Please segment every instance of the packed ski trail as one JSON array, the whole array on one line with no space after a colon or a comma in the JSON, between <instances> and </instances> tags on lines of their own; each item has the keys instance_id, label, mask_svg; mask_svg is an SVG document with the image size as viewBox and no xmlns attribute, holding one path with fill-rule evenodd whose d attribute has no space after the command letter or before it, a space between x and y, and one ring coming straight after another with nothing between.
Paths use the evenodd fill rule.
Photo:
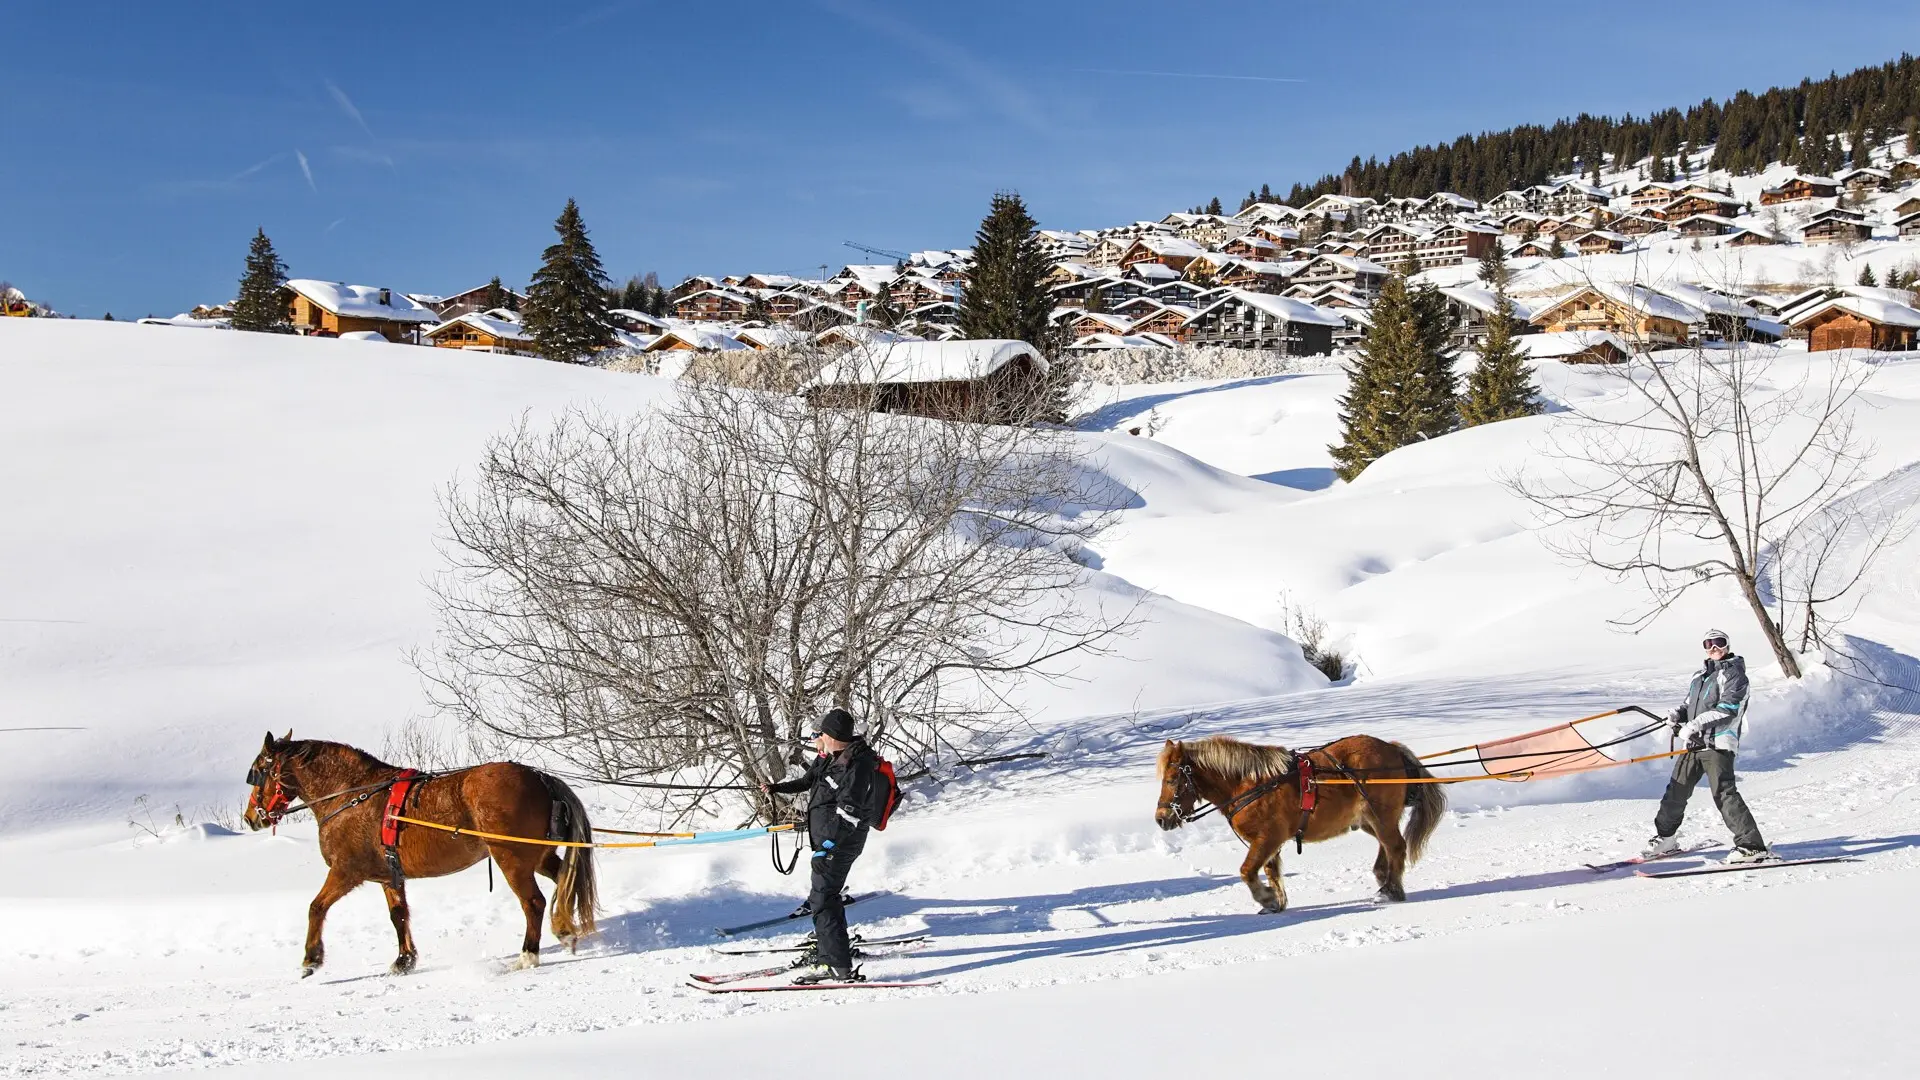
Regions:
<instances>
[{"instance_id":1,"label":"packed ski trail","mask_svg":"<svg viewBox=\"0 0 1920 1080\"><path fill-rule=\"evenodd\" d=\"M1393 453L1351 485L1333 482L1324 446L1343 376L1326 364L1278 377L1118 388L1078 438L1131 492L1119 527L1088 553L1088 597L1146 604L1142 633L1062 685L1025 687L1034 722L996 750L1046 756L917 781L892 828L874 837L851 879L855 929L870 936L931 935L922 948L864 962L869 979L940 984L887 991L709 995L686 985L688 974L758 966L714 957L712 946L794 940L804 922L715 936L793 910L806 882L773 874L763 843L603 854L600 932L573 955L549 943L539 969L508 973L521 913L481 870L409 883L420 969L390 978L394 936L376 890L353 893L332 911L326 968L297 978L307 907L324 873L306 817L269 836L219 827L264 727L382 747L383 733L421 706L402 652L432 632L418 582L433 569L434 493L525 409L646 408L670 389L654 380L480 354L449 359L391 346L74 324L0 329L0 476L17 512L0 521L0 706L46 731L9 736L0 787L0 1075L88 1075L218 1066L296 1076L374 1064L478 1076L638 1069L723 1071L828 1017L909 1050L941 1038L959 1046L915 1075L979 1075L996 1043L953 1030L1006 1031L1035 1064L1080 1044L1079 1071L1165 1073L1152 1033L1175 1012L1231 1026L1216 1060L1263 1060L1287 1030L1352 1032L1357 995L1384 986L1396 1038L1428 1037L1457 1063L1463 1022L1561 1034L1525 1060L1573 1076L1626 1065L1582 1039L1638 1025L1679 956L1720 949L1760 1032L1800 1030L1843 1002L1868 1034L1832 1054L1849 1069L1893 1075L1911 1036L1884 1016L1920 955L1869 936L1920 898L1920 700L1816 665L1797 684L1757 669L1753 731L1740 756L1741 789L1782 856L1857 860L1655 881L1592 869L1640 850L1666 773L1661 762L1528 784L1462 783L1425 859L1407 871L1408 904L1377 905L1365 835L1283 852L1292 907L1261 916L1236 874L1244 849L1214 817L1167 834L1153 826L1154 758L1164 741L1222 734L1301 747L1364 731L1428 752L1637 704L1670 709L1697 659L1698 626L1731 623L1732 590L1703 590L1644 636L1614 633L1623 586L1558 564L1521 525L1492 471L1524 456L1550 417L1479 428ZM1920 498L1920 362L1886 356L1864 419L1882 450L1863 500L1905 506ZM1890 552L1850 629L1887 682L1920 686L1913 580L1919 541ZM1303 661L1283 612L1301 602L1323 615L1362 675L1334 687ZM1699 789L1680 840L1721 846L1661 862L1661 868L1706 867L1729 839ZM583 791L601 826L659 828L623 791ZM1589 373L1548 363L1538 373L1552 401L1604 395ZM1721 1063L1800 1061L1737 1045ZM1154 439L1116 435L1154 413ZM1284 1014L1246 1011L1287 991ZM1844 976L1850 995L1807 994ZM1626 749L1665 750L1663 732Z\"/></svg>"}]
</instances>

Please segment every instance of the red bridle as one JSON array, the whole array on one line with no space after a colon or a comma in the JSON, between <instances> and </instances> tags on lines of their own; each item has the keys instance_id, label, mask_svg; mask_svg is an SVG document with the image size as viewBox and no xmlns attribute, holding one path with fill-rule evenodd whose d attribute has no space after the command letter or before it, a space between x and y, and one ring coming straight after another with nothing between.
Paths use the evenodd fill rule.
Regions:
<instances>
[{"instance_id":1,"label":"red bridle","mask_svg":"<svg viewBox=\"0 0 1920 1080\"><path fill-rule=\"evenodd\" d=\"M284 761L277 755L270 759L272 772L264 774L258 762L249 771L247 779L251 786L248 807L250 813L257 810L261 818L277 833L277 824L287 813L293 802L293 796L284 780Z\"/></svg>"}]
</instances>

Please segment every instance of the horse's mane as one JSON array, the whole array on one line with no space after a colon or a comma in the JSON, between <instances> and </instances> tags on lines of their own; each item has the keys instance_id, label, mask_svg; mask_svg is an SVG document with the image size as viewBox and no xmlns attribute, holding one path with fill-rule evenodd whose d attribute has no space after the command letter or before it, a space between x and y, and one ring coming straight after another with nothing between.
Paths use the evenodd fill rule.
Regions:
<instances>
[{"instance_id":1,"label":"horse's mane","mask_svg":"<svg viewBox=\"0 0 1920 1080\"><path fill-rule=\"evenodd\" d=\"M367 752L347 744L322 740L294 740L281 744L281 749L302 761L314 761L321 758L343 759L370 769L395 768Z\"/></svg>"},{"instance_id":2,"label":"horse's mane","mask_svg":"<svg viewBox=\"0 0 1920 1080\"><path fill-rule=\"evenodd\" d=\"M1181 743L1185 757L1194 767L1227 781L1247 780L1260 781L1286 775L1294 766L1294 754L1285 747L1258 745L1223 736L1212 736Z\"/></svg>"}]
</instances>

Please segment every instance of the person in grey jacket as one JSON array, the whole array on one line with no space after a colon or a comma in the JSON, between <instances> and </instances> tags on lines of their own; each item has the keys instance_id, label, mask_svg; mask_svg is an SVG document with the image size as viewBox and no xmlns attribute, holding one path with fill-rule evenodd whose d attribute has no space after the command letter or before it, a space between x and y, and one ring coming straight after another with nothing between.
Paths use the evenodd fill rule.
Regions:
<instances>
[{"instance_id":1,"label":"person in grey jacket","mask_svg":"<svg viewBox=\"0 0 1920 1080\"><path fill-rule=\"evenodd\" d=\"M1705 776L1722 819L1733 835L1735 848L1726 860L1731 863L1766 861L1776 858L1762 838L1753 816L1736 787L1735 762L1739 739L1744 732L1749 683L1743 659L1730 650L1727 633L1713 628L1704 634L1705 665L1691 680L1685 701L1668 717L1673 733L1688 751L1675 759L1675 765L1655 819L1655 834L1643 854L1650 859L1681 850L1675 837L1694 787Z\"/></svg>"}]
</instances>

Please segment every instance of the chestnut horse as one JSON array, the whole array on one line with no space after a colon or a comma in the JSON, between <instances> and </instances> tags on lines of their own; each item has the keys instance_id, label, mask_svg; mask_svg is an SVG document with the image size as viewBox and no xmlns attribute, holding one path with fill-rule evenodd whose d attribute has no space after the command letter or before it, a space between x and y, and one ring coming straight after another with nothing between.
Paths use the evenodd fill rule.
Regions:
<instances>
[{"instance_id":1,"label":"chestnut horse","mask_svg":"<svg viewBox=\"0 0 1920 1080\"><path fill-rule=\"evenodd\" d=\"M1302 829L1301 792L1295 754L1282 747L1260 746L1225 737L1212 737L1189 742L1167 741L1158 758L1160 789L1155 819L1163 830L1173 830L1194 819L1196 802L1212 803L1249 848L1240 875L1264 913L1279 913L1288 905L1281 860L1282 847ZM1430 778L1431 774L1406 746L1359 734L1298 755L1309 760L1312 774L1322 780L1357 779L1359 783L1314 783L1315 805L1304 821L1303 842L1321 842L1360 828L1377 838L1380 847L1373 871L1383 900L1404 901L1403 869L1418 860L1445 810L1446 800L1441 784L1369 783L1374 780ZM1409 805L1413 812L1403 835L1399 820ZM1270 887L1259 879L1263 869Z\"/></svg>"},{"instance_id":2,"label":"chestnut horse","mask_svg":"<svg viewBox=\"0 0 1920 1080\"><path fill-rule=\"evenodd\" d=\"M402 823L397 836L399 875L395 875L380 840L390 790L404 771L345 744L313 740L293 741L290 730L283 740L268 736L248 775L252 789L244 819L254 831L275 824L289 812L311 808L318 822L318 844L329 871L310 908L301 977L311 976L323 963L322 927L330 906L366 881L382 884L400 950L389 970L395 975L411 971L417 959L405 892L405 878L444 876L467 868L491 855L524 910L526 930L516 969L538 965L542 916L547 904L535 881L536 872L556 881L552 920L554 935L570 946L595 929L596 888L591 847L569 847L563 859L552 846L492 841ZM501 761L418 778L412 785L402 811L407 817L500 835L591 842L593 832L582 803L561 780L523 765Z\"/></svg>"}]
</instances>

